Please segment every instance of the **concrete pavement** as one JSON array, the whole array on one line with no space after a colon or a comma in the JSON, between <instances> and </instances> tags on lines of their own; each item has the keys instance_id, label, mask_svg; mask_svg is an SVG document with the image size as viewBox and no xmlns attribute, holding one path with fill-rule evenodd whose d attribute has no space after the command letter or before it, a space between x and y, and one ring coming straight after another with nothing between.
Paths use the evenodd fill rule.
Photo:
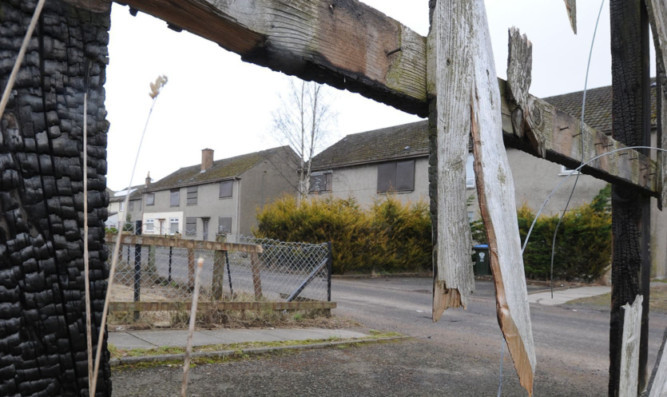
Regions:
<instances>
[{"instance_id":1,"label":"concrete pavement","mask_svg":"<svg viewBox=\"0 0 667 397\"><path fill-rule=\"evenodd\" d=\"M194 332L193 339L193 346L222 345L229 345L242 343L255 342L306 341L318 341L365 338L371 335L351 330L341 329L307 328L281 329L269 328L271 329L231 329L199 330ZM139 331L113 331L109 333L108 342L120 349L126 350L137 349L151 349L161 347L186 347L188 330L141 330Z\"/></svg>"},{"instance_id":2,"label":"concrete pavement","mask_svg":"<svg viewBox=\"0 0 667 397\"><path fill-rule=\"evenodd\" d=\"M588 287L565 288L554 289L552 298L550 290L533 293L528 296L529 302L547 306L554 306L562 304L572 300L606 294L611 291L611 287L607 286L586 286Z\"/></svg>"},{"instance_id":3,"label":"concrete pavement","mask_svg":"<svg viewBox=\"0 0 667 397\"><path fill-rule=\"evenodd\" d=\"M225 355L234 353L230 350L225 350L225 345L230 345L254 342L266 342L304 341L303 345L253 348L244 349L243 353L263 353L273 350L309 347L324 347L344 343L368 342L378 340L370 334L354 330L345 329L303 328L280 329L272 328L255 329L234 329L196 330L193 337L193 346L203 346L220 345L220 351L211 354L218 355ZM107 342L122 350L145 349L156 349L160 347L186 347L188 330L128 330L126 331L111 331ZM589 286L554 290L552 299L550 290L535 292L528 295L529 303L551 306L559 305L575 299L600 295L610 292L610 287L604 286ZM165 355L147 355L143 357L126 357L112 360L111 365L128 364L144 361L163 361L179 359L183 354L167 354ZM398 339L403 337L379 338L379 340Z\"/></svg>"}]
</instances>

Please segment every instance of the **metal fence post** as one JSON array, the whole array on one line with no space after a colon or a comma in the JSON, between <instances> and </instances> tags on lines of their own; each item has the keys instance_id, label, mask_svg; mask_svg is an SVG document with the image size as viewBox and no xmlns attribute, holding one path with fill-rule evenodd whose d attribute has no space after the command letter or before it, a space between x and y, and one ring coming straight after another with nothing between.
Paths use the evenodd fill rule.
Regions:
<instances>
[{"instance_id":1,"label":"metal fence post","mask_svg":"<svg viewBox=\"0 0 667 397\"><path fill-rule=\"evenodd\" d=\"M194 287L195 265L194 250L193 248L188 248L188 290L191 291L195 288Z\"/></svg>"},{"instance_id":2,"label":"metal fence post","mask_svg":"<svg viewBox=\"0 0 667 397\"><path fill-rule=\"evenodd\" d=\"M328 255L327 272L327 301L331 302L331 287L332 271L333 263L332 246L332 242L327 242Z\"/></svg>"},{"instance_id":3,"label":"metal fence post","mask_svg":"<svg viewBox=\"0 0 667 397\"><path fill-rule=\"evenodd\" d=\"M134 278L134 302L139 302L141 293L141 252L142 246L136 243L135 248ZM135 234L140 236L142 232L142 221L136 221ZM140 316L140 312L136 310L134 312L134 320L138 321Z\"/></svg>"},{"instance_id":4,"label":"metal fence post","mask_svg":"<svg viewBox=\"0 0 667 397\"><path fill-rule=\"evenodd\" d=\"M168 283L171 283L172 279L172 261L173 251L173 247L170 246L169 248L168 263Z\"/></svg>"},{"instance_id":5,"label":"metal fence post","mask_svg":"<svg viewBox=\"0 0 667 397\"><path fill-rule=\"evenodd\" d=\"M212 294L214 300L221 300L223 295L224 275L224 267L225 263L224 260L226 251L220 250L216 250L214 253L212 285ZM219 233L216 237L216 242L225 242L225 235Z\"/></svg>"}]
</instances>

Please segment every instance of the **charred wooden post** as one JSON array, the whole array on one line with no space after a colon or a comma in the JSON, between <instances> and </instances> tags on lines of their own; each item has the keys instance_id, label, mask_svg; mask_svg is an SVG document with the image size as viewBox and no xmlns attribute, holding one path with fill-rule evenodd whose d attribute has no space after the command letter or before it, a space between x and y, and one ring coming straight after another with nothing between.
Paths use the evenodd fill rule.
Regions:
<instances>
[{"instance_id":1,"label":"charred wooden post","mask_svg":"<svg viewBox=\"0 0 667 397\"><path fill-rule=\"evenodd\" d=\"M641 337L638 374L639 390L643 390L645 384L648 341L648 308L650 285L649 227L650 223L650 206L649 197L641 194L637 189L615 184L612 188L612 221L613 243L612 274L612 294L610 326L610 355L609 396L618 396L620 392L621 355L624 348L622 343L623 323L623 305L633 303L638 295L643 295L643 308L641 322ZM648 20L643 0L610 0L613 99L612 104L613 123L612 134L615 139L627 145L650 145L649 55Z\"/></svg>"},{"instance_id":2,"label":"charred wooden post","mask_svg":"<svg viewBox=\"0 0 667 397\"><path fill-rule=\"evenodd\" d=\"M91 296L93 311L93 340L97 340L106 286L107 269L105 265L104 224L107 214L108 197L105 192L107 122L105 118L104 88L111 4L94 1L95 9L81 7L62 0L47 1L29 47L0 126L0 315L2 322L0 333L0 395L87 395L88 391L84 293L83 230L83 105L86 69L89 63L88 116L88 207ZM37 1L32 0L5 0L0 3L0 85L4 88ZM105 396L111 393L108 353L105 347L97 395Z\"/></svg>"}]
</instances>

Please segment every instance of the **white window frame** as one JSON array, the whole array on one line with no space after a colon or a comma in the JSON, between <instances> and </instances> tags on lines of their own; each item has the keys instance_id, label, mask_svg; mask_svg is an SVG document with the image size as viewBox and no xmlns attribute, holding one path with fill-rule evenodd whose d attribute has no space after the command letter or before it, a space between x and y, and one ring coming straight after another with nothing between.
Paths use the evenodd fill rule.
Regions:
<instances>
[{"instance_id":1,"label":"white window frame","mask_svg":"<svg viewBox=\"0 0 667 397\"><path fill-rule=\"evenodd\" d=\"M153 234L155 233L155 220L151 218L147 219L146 218L145 224L144 222L142 233L146 233Z\"/></svg>"}]
</instances>

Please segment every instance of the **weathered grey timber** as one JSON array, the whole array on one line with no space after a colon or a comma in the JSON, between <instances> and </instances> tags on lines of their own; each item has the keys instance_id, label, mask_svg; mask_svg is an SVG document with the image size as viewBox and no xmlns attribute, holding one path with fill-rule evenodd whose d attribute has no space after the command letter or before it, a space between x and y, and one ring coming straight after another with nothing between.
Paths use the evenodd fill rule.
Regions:
<instances>
[{"instance_id":1,"label":"weathered grey timber","mask_svg":"<svg viewBox=\"0 0 667 397\"><path fill-rule=\"evenodd\" d=\"M636 396L638 391L638 381L639 355L641 335L640 336L643 297L639 294L632 304L626 304L622 307L624 315L622 342L621 366L619 386L619 396Z\"/></svg>"},{"instance_id":2,"label":"weathered grey timber","mask_svg":"<svg viewBox=\"0 0 667 397\"><path fill-rule=\"evenodd\" d=\"M657 87L662 88L658 94L658 116L661 123L659 123L659 135L662 139L657 143L662 148L667 148L667 134L663 134L661 128L664 124L667 117L667 5L664 1L658 0L648 0L646 3L656 54L657 72ZM662 193L661 202L662 206L667 206L667 166L666 155L663 151L660 155L663 177L661 181Z\"/></svg>"},{"instance_id":3,"label":"weathered grey timber","mask_svg":"<svg viewBox=\"0 0 667 397\"><path fill-rule=\"evenodd\" d=\"M431 114L429 118L429 133L431 145L431 155L429 176L434 245L433 321L437 321L445 309L452 307L466 306L468 297L474 290L474 280L471 257L471 240L467 214L466 195L466 164L468 149L470 125L469 106L472 82L472 47L470 43L474 42L471 36L472 4L464 1L445 2L437 1L432 12L432 23L428 41L429 69L429 91L431 98Z\"/></svg>"},{"instance_id":4,"label":"weathered grey timber","mask_svg":"<svg viewBox=\"0 0 667 397\"><path fill-rule=\"evenodd\" d=\"M525 277L515 204L514 182L501 135L497 134L502 124L500 93L498 87L484 1L474 0L473 5L472 31L473 81L471 97L471 131L473 139L474 164L479 204L489 244L490 263L495 286L498 321L519 378L520 384L532 395L536 361ZM516 86L525 88L527 84L516 81ZM530 52L526 50L521 52L525 56Z\"/></svg>"},{"instance_id":5,"label":"weathered grey timber","mask_svg":"<svg viewBox=\"0 0 667 397\"><path fill-rule=\"evenodd\" d=\"M572 29L575 34L577 33L577 28L576 7L576 0L564 0L565 2L566 7L568 16L571 26Z\"/></svg>"},{"instance_id":6,"label":"weathered grey timber","mask_svg":"<svg viewBox=\"0 0 667 397\"><path fill-rule=\"evenodd\" d=\"M46 1L36 32L31 40L5 113L0 123L0 350L0 395L43 396L88 394L83 262L83 226L82 125L84 91L88 91L88 186L90 273L93 313L93 340L97 337L106 286L107 269L105 265L104 228L108 198L105 192L107 120L104 104L104 85L110 19L108 3L105 11L94 13L71 5L61 0ZM5 86L36 4L34 0L5 0L0 3L0 86ZM108 355L103 361L97 396L111 395Z\"/></svg>"},{"instance_id":7,"label":"weathered grey timber","mask_svg":"<svg viewBox=\"0 0 667 397\"><path fill-rule=\"evenodd\" d=\"M425 39L408 28L378 11L357 1L268 0L242 1L187 0L121 0L120 2L153 15L217 43L223 47L241 55L243 60L263 65L290 75L326 83L335 87L361 93L368 97L422 116L427 116L425 84Z\"/></svg>"},{"instance_id":8,"label":"weathered grey timber","mask_svg":"<svg viewBox=\"0 0 667 397\"><path fill-rule=\"evenodd\" d=\"M405 112L425 116L429 114L426 75L426 40L398 22L356 0L332 1L309 1L265 0L250 2L241 1L187 0L123 0L118 2L150 14L215 42L227 49L241 55L244 60L295 76L349 90L390 105ZM659 188L655 181L661 176L653 172L656 164L635 151L629 151L632 163L625 162L622 156L612 156L606 160L608 165L600 171L597 166L584 168L582 172L610 182L637 186L657 196ZM545 136L544 141L558 143L562 136L582 133L584 142L596 142L598 133L589 128L579 129L575 132L570 128L571 124L565 114L552 107L537 108L543 112L544 121L535 132ZM546 150L546 159L570 167L580 165L580 151L569 151L570 147L554 144ZM503 127L507 145L538 155L532 146L513 137L509 108L502 97ZM598 145L594 150L600 154L610 151L612 146ZM562 128L554 122L566 124ZM628 168L628 164L639 165Z\"/></svg>"}]
</instances>

